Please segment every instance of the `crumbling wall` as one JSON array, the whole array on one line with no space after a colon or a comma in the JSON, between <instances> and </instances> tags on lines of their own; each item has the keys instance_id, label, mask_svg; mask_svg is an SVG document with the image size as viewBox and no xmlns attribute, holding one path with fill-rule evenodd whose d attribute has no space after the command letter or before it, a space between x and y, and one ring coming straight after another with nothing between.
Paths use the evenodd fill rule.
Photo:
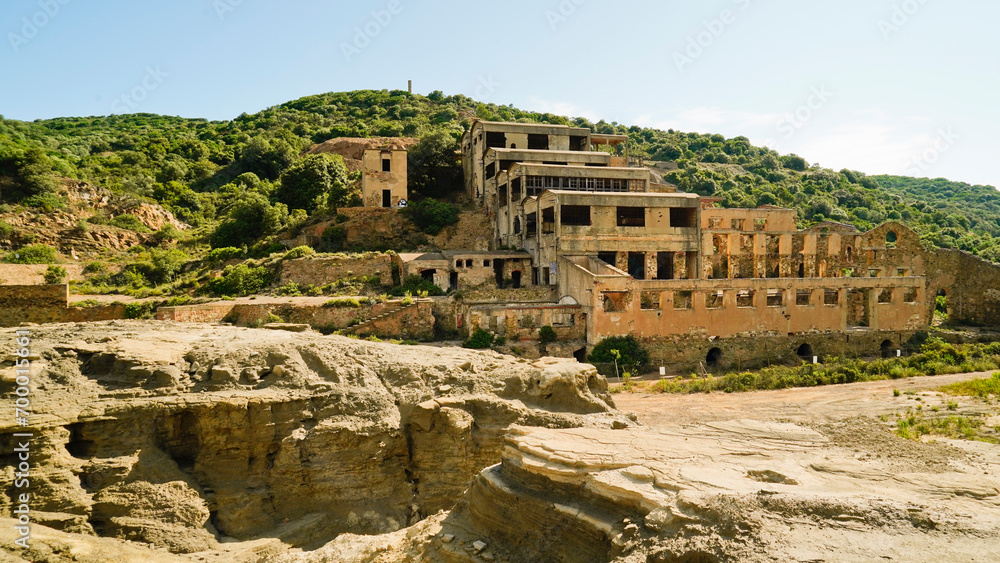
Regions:
<instances>
[{"instance_id":1,"label":"crumbling wall","mask_svg":"<svg viewBox=\"0 0 1000 563\"><path fill-rule=\"evenodd\" d=\"M322 286L341 279L376 278L384 285L392 285L392 253L365 253L352 255L317 256L282 261L279 283L296 283L302 285Z\"/></svg>"},{"instance_id":2,"label":"crumbling wall","mask_svg":"<svg viewBox=\"0 0 1000 563\"><path fill-rule=\"evenodd\" d=\"M948 300L949 319L958 324L996 327L1000 326L1000 266L983 260L963 251L948 249L940 249L927 256L928 315L933 313L937 293L943 290Z\"/></svg>"}]
</instances>

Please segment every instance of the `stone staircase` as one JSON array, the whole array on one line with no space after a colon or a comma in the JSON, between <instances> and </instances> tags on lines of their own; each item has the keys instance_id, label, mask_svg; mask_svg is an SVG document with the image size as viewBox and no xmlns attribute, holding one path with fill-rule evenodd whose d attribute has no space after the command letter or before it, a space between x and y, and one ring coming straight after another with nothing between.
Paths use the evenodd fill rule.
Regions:
<instances>
[{"instance_id":1,"label":"stone staircase","mask_svg":"<svg viewBox=\"0 0 1000 563\"><path fill-rule=\"evenodd\" d=\"M346 334L357 334L361 332L366 328L371 328L377 322L402 313L418 306L418 303L415 302L407 305L401 305L385 311L358 324L347 328L341 331Z\"/></svg>"}]
</instances>

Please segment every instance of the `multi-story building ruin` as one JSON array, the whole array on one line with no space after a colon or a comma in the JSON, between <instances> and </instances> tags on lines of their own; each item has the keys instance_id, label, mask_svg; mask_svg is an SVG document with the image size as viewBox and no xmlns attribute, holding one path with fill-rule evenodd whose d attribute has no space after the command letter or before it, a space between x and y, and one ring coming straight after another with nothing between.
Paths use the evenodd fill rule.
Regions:
<instances>
[{"instance_id":1,"label":"multi-story building ruin","mask_svg":"<svg viewBox=\"0 0 1000 563\"><path fill-rule=\"evenodd\" d=\"M965 310L965 319L1000 323L1000 292L985 287L971 288L956 283L955 261L972 264L988 280L1000 280L1000 268L958 251L927 251L916 233L901 223L890 222L864 233L847 224L824 223L802 230L796 228L796 211L768 206L755 209L724 209L716 200L677 191L620 153L626 136L592 134L588 129L563 126L475 121L462 140L466 188L492 220L495 247L521 251L530 257L530 277L524 272L524 285L550 286L552 303L515 303L499 309L495 304L468 303L462 312L465 328L483 327L501 334L546 320L564 332L584 335L587 348L607 337L630 334L645 341L655 360L662 364L751 365L754 359L781 359L794 354L804 358L862 352L893 354L931 323L936 295L956 293L979 304L979 311Z\"/></svg>"}]
</instances>

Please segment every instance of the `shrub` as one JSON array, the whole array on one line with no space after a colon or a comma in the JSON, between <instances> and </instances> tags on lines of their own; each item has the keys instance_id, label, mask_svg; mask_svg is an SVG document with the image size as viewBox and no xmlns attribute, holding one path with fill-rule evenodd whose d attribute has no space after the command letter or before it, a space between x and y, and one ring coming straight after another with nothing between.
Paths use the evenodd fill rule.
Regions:
<instances>
[{"instance_id":1,"label":"shrub","mask_svg":"<svg viewBox=\"0 0 1000 563\"><path fill-rule=\"evenodd\" d=\"M99 302L95 299L88 299L70 304L74 307L86 308L98 306Z\"/></svg>"},{"instance_id":2,"label":"shrub","mask_svg":"<svg viewBox=\"0 0 1000 563\"><path fill-rule=\"evenodd\" d=\"M112 226L136 232L149 232L150 230L137 216L130 214L121 214L110 220L109 224Z\"/></svg>"},{"instance_id":3,"label":"shrub","mask_svg":"<svg viewBox=\"0 0 1000 563\"><path fill-rule=\"evenodd\" d=\"M63 283L67 276L67 271L64 267L57 265L49 265L43 277L46 284L54 285Z\"/></svg>"},{"instance_id":4,"label":"shrub","mask_svg":"<svg viewBox=\"0 0 1000 563\"><path fill-rule=\"evenodd\" d=\"M7 255L5 261L9 263L28 264L48 264L56 261L56 249L43 244L33 244L21 248Z\"/></svg>"},{"instance_id":5,"label":"shrub","mask_svg":"<svg viewBox=\"0 0 1000 563\"><path fill-rule=\"evenodd\" d=\"M361 303L359 299L354 297L342 297L328 300L323 305L323 307L330 308L357 308L361 306Z\"/></svg>"},{"instance_id":6,"label":"shrub","mask_svg":"<svg viewBox=\"0 0 1000 563\"><path fill-rule=\"evenodd\" d=\"M149 300L145 302L134 302L126 304L124 313L125 319L147 319L152 317L157 305Z\"/></svg>"},{"instance_id":7,"label":"shrub","mask_svg":"<svg viewBox=\"0 0 1000 563\"><path fill-rule=\"evenodd\" d=\"M494 336L489 332L481 328L479 328L474 332L464 344L464 347L472 349L485 349L490 347L494 342Z\"/></svg>"},{"instance_id":8,"label":"shrub","mask_svg":"<svg viewBox=\"0 0 1000 563\"><path fill-rule=\"evenodd\" d=\"M276 294L284 296L301 296L302 294L299 284L294 282L290 282L276 289Z\"/></svg>"},{"instance_id":9,"label":"shrub","mask_svg":"<svg viewBox=\"0 0 1000 563\"><path fill-rule=\"evenodd\" d=\"M9 238L14 232L14 228L8 223L0 219L0 238Z\"/></svg>"},{"instance_id":10,"label":"shrub","mask_svg":"<svg viewBox=\"0 0 1000 563\"><path fill-rule=\"evenodd\" d=\"M223 247L211 250L208 254L206 258L210 263L219 263L234 259L239 259L244 257L245 253L241 248L233 247Z\"/></svg>"},{"instance_id":11,"label":"shrub","mask_svg":"<svg viewBox=\"0 0 1000 563\"><path fill-rule=\"evenodd\" d=\"M335 251L342 250L347 240L347 230L343 226L337 225L325 228L320 236L322 249L330 251Z\"/></svg>"},{"instance_id":12,"label":"shrub","mask_svg":"<svg viewBox=\"0 0 1000 563\"><path fill-rule=\"evenodd\" d=\"M555 331L552 326L546 325L540 328L539 332L540 340L541 344L546 344L557 341L557 335Z\"/></svg>"},{"instance_id":13,"label":"shrub","mask_svg":"<svg viewBox=\"0 0 1000 563\"><path fill-rule=\"evenodd\" d=\"M67 206L65 199L53 193L47 193L32 196L25 198L21 203L26 206L40 209L46 212L50 212L57 209L63 209Z\"/></svg>"},{"instance_id":14,"label":"shrub","mask_svg":"<svg viewBox=\"0 0 1000 563\"><path fill-rule=\"evenodd\" d=\"M437 235L446 227L457 223L459 210L457 206L431 198L427 198L404 208L401 212L425 233L432 235Z\"/></svg>"},{"instance_id":15,"label":"shrub","mask_svg":"<svg viewBox=\"0 0 1000 563\"><path fill-rule=\"evenodd\" d=\"M172 242L180 238L180 232L171 224L166 224L152 235L158 244L162 244L166 242Z\"/></svg>"},{"instance_id":16,"label":"shrub","mask_svg":"<svg viewBox=\"0 0 1000 563\"><path fill-rule=\"evenodd\" d=\"M404 279L402 285L390 290L390 294L396 296L401 296L408 293L412 295L426 292L426 295L435 296L439 296L444 294L443 290L432 282L418 275L411 274Z\"/></svg>"},{"instance_id":17,"label":"shrub","mask_svg":"<svg viewBox=\"0 0 1000 563\"><path fill-rule=\"evenodd\" d=\"M146 274L147 278L155 284L167 283L174 280L184 264L188 261L189 257L183 251L176 249L164 250L154 249L150 251L151 259L151 267Z\"/></svg>"},{"instance_id":18,"label":"shrub","mask_svg":"<svg viewBox=\"0 0 1000 563\"><path fill-rule=\"evenodd\" d=\"M612 355L612 350L617 350L620 355L619 363L626 365L646 365L649 361L648 353L632 335L607 337L595 346L588 359L594 362L614 362L616 358Z\"/></svg>"},{"instance_id":19,"label":"shrub","mask_svg":"<svg viewBox=\"0 0 1000 563\"><path fill-rule=\"evenodd\" d=\"M271 275L270 269L263 267L253 267L246 264L230 265L224 269L222 276L211 280L208 285L208 290L218 296L244 296L260 292L268 285Z\"/></svg>"},{"instance_id":20,"label":"shrub","mask_svg":"<svg viewBox=\"0 0 1000 563\"><path fill-rule=\"evenodd\" d=\"M284 255L283 259L288 260L301 258L313 255L315 254L315 251L311 246L302 245L294 248L290 250Z\"/></svg>"}]
</instances>

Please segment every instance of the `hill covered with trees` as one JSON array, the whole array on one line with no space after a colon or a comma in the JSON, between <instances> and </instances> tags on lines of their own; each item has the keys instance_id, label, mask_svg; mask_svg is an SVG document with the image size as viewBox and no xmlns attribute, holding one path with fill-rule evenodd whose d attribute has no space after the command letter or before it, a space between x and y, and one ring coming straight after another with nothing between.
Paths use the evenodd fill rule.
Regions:
<instances>
[{"instance_id":1,"label":"hill covered with trees","mask_svg":"<svg viewBox=\"0 0 1000 563\"><path fill-rule=\"evenodd\" d=\"M415 198L445 198L461 188L461 171L455 157L460 136L473 119L556 123L588 127L596 132L628 134L630 155L678 165L666 168L665 178L683 190L721 198L725 207L753 207L768 204L798 209L801 226L824 220L847 222L866 230L886 220L898 220L915 228L928 245L959 248L1000 263L1000 193L993 188L948 181L891 176L871 176L848 170L835 171L811 165L803 158L752 145L747 138L651 129L520 110L514 107L480 103L461 95L411 95L404 91L360 91L310 96L225 122L144 114L50 119L24 122L0 118L0 201L7 205L52 209L63 205L56 191L58 178L79 179L131 197L159 202L219 246L250 243L309 215L332 214L336 207L356 203L356 172L352 174L337 155L302 155L307 147L335 137L406 136L422 139L410 154L411 189Z\"/></svg>"}]
</instances>

